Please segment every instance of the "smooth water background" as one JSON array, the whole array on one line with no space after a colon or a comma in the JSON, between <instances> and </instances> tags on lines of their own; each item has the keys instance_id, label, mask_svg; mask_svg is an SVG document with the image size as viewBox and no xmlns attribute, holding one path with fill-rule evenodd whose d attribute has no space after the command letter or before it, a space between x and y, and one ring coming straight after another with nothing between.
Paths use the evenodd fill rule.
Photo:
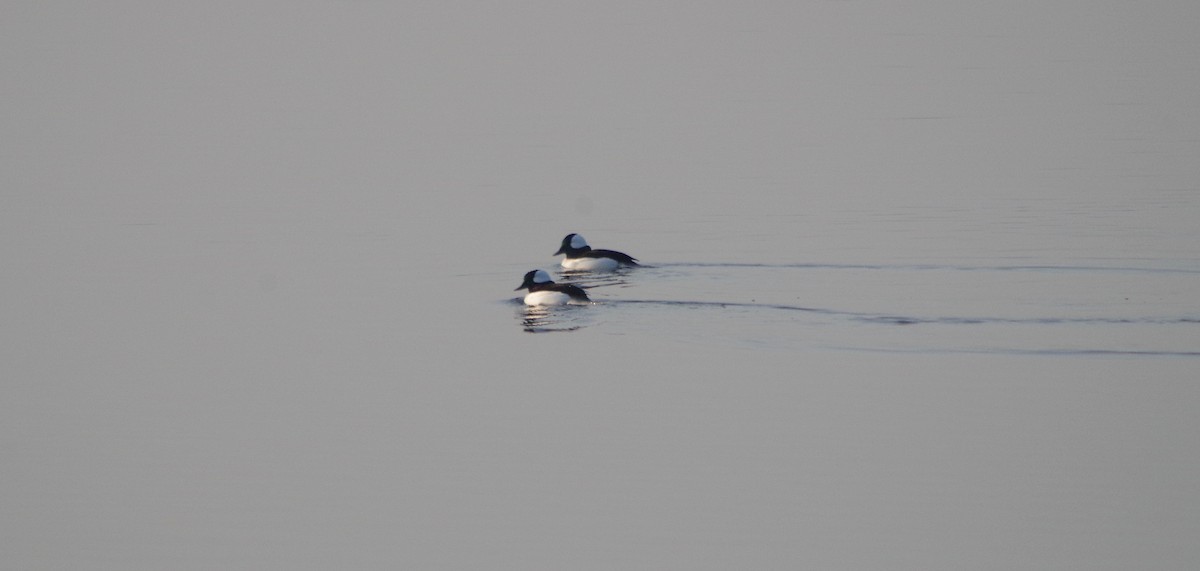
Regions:
<instances>
[{"instance_id":1,"label":"smooth water background","mask_svg":"<svg viewBox=\"0 0 1200 571\"><path fill-rule=\"evenodd\" d=\"M1193 2L808 2L406 3L346 1L164 3L132 0L102 3L5 1L0 24L0 567L16 569L1197 569L1200 552L1200 5ZM610 277L584 277L597 305L528 315L511 291L529 268L554 268L551 254L568 231L641 258L648 267Z\"/></svg>"}]
</instances>

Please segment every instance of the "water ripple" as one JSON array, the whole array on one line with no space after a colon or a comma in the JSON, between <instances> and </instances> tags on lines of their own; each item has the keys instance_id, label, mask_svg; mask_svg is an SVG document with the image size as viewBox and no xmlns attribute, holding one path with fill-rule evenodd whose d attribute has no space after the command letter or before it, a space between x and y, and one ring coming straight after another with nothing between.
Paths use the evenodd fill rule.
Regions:
<instances>
[{"instance_id":1,"label":"water ripple","mask_svg":"<svg viewBox=\"0 0 1200 571\"><path fill-rule=\"evenodd\" d=\"M1122 273L1177 274L1200 275L1200 269L1163 268L1149 267L1115 266L1002 265L980 266L929 264L842 264L820 263L791 263L783 264L749 263L672 262L642 266L648 268L687 267L712 268L815 269L846 270L917 271L970 271L1013 272L1099 272Z\"/></svg>"},{"instance_id":2,"label":"water ripple","mask_svg":"<svg viewBox=\"0 0 1200 571\"><path fill-rule=\"evenodd\" d=\"M989 348L972 349L968 348L950 348L940 347L935 349L923 348L890 348L868 347L829 346L825 349L845 351L878 353L913 354L945 353L950 354L992 354L1034 356L1105 356L1148 357L1182 357L1187 358L1200 357L1200 351L1138 350L1106 349L1045 349Z\"/></svg>"},{"instance_id":3,"label":"water ripple","mask_svg":"<svg viewBox=\"0 0 1200 571\"><path fill-rule=\"evenodd\" d=\"M524 331L531 333L542 333L569 332L581 329L590 324L589 317L579 310L589 307L584 305L573 305L549 307L541 306L526 306L517 298L514 302L521 305L517 313Z\"/></svg>"},{"instance_id":4,"label":"water ripple","mask_svg":"<svg viewBox=\"0 0 1200 571\"><path fill-rule=\"evenodd\" d=\"M1139 324L1167 325L1174 324L1200 324L1200 317L1185 316L1181 317L1148 316L1142 317L1029 317L943 316L927 317L869 313L781 304L736 302L662 300L605 300L604 304L648 304L672 307L729 308L753 308L770 310L793 311L845 317L865 322L898 325L941 324L954 325L1007 324L1029 324L1044 325L1067 324L1108 324L1112 325Z\"/></svg>"}]
</instances>

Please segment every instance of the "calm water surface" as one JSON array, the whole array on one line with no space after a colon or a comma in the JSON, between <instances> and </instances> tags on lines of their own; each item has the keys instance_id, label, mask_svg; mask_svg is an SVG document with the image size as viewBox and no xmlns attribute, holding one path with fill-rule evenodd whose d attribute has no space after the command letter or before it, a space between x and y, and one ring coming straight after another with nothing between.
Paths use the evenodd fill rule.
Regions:
<instances>
[{"instance_id":1,"label":"calm water surface","mask_svg":"<svg viewBox=\"0 0 1200 571\"><path fill-rule=\"evenodd\" d=\"M392 5L322 1L165 7L137 0L109 8L80 3L19 3L4 17L0 235L0 567L18 569L1193 569L1200 565L1200 383L1200 63L1200 9L1186 2L956 6L935 2L740 3L734 7ZM563 275L551 254L568 231L642 259L645 267L608 275ZM595 305L528 311L511 289L537 267L590 288Z\"/></svg>"}]
</instances>

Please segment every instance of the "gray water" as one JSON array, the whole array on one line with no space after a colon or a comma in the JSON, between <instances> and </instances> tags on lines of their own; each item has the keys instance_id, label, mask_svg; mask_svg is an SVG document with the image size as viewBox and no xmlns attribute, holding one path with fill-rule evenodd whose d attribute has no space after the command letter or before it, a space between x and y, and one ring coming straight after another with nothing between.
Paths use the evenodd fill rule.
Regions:
<instances>
[{"instance_id":1,"label":"gray water","mask_svg":"<svg viewBox=\"0 0 1200 571\"><path fill-rule=\"evenodd\" d=\"M1200 5L1193 2L909 2L565 3L129 2L6 2L0 29L0 515L0 567L7 569L1197 569L1200 556L1200 101ZM642 259L645 267L606 276L562 276L551 253L568 231ZM590 288L595 305L531 312L516 300L522 273L538 267Z\"/></svg>"}]
</instances>

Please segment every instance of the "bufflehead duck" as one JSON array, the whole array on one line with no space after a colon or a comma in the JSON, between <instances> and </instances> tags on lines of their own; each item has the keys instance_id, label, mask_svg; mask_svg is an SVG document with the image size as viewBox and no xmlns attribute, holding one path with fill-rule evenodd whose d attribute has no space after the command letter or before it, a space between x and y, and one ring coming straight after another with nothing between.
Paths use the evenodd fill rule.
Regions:
<instances>
[{"instance_id":1,"label":"bufflehead duck","mask_svg":"<svg viewBox=\"0 0 1200 571\"><path fill-rule=\"evenodd\" d=\"M564 269L592 271L613 271L622 265L631 266L638 266L636 259L620 252L602 249L592 249L581 235L573 233L567 235L563 240L560 249L553 255L566 254L561 264Z\"/></svg>"},{"instance_id":2,"label":"bufflehead duck","mask_svg":"<svg viewBox=\"0 0 1200 571\"><path fill-rule=\"evenodd\" d=\"M577 286L566 284L555 284L551 279L548 273L539 269L525 273L523 283L513 291L528 289L529 293L524 298L524 304L531 306L560 305L571 303L587 303L591 301L584 290Z\"/></svg>"}]
</instances>

